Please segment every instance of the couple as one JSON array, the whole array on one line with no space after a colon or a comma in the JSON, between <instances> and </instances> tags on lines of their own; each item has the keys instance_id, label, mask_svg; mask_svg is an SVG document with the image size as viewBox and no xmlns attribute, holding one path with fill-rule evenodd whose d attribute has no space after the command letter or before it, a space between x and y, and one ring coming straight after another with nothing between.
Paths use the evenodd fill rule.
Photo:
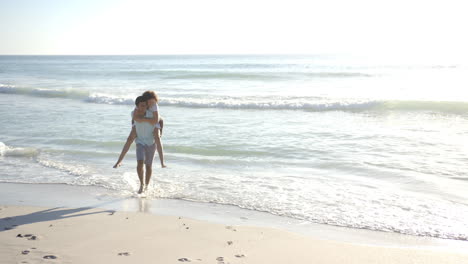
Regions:
<instances>
[{"instance_id":1,"label":"couple","mask_svg":"<svg viewBox=\"0 0 468 264\"><path fill-rule=\"evenodd\" d=\"M145 91L142 96L138 96L135 101L136 108L132 113L132 129L124 146L117 162L113 167L116 168L120 167L123 159L128 151L132 143L136 140L137 167L137 171L140 182L140 188L138 192L140 194L147 190L148 185L152 175L152 164L156 149L157 149L159 155L162 169L166 167L164 163L163 147L161 142L161 138L163 126L163 120L159 117L158 96L152 91ZM144 181L144 171L143 164L146 165L146 178Z\"/></svg>"}]
</instances>

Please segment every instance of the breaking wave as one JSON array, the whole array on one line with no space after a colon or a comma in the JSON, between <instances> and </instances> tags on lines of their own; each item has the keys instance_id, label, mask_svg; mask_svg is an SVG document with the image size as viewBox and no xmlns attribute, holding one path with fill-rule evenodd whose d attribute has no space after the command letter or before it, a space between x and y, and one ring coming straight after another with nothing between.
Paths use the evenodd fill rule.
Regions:
<instances>
[{"instance_id":1,"label":"breaking wave","mask_svg":"<svg viewBox=\"0 0 468 264\"><path fill-rule=\"evenodd\" d=\"M89 93L90 92L76 89L57 89L35 88L30 88L18 87L10 85L6 85L0 84L0 93L7 94L19 94L24 95L41 97L60 98L66 98L83 99L89 96Z\"/></svg>"},{"instance_id":2,"label":"breaking wave","mask_svg":"<svg viewBox=\"0 0 468 264\"><path fill-rule=\"evenodd\" d=\"M296 97L292 96L280 97L231 97L227 96L219 97L210 96L205 98L189 97L168 97L161 99L160 105L165 106L169 106L193 108L247 109L266 110L298 110L319 112L322 111L387 111L391 110L398 111L430 111L446 113L463 114L468 114L468 102L458 101L435 101L401 100L377 100L355 99L335 99L315 97ZM42 89L20 88L0 84L0 93L9 94L18 94L30 96L77 99L90 103L120 105L134 105L134 98L129 96L123 97L100 93L91 93L87 91L83 91L71 89L58 90L50 89Z\"/></svg>"},{"instance_id":3,"label":"breaking wave","mask_svg":"<svg viewBox=\"0 0 468 264\"><path fill-rule=\"evenodd\" d=\"M3 142L0 142L0 156L5 156L24 157L33 157L37 156L39 152L37 149L33 148L22 148L18 147L16 148L5 145Z\"/></svg>"}]
</instances>

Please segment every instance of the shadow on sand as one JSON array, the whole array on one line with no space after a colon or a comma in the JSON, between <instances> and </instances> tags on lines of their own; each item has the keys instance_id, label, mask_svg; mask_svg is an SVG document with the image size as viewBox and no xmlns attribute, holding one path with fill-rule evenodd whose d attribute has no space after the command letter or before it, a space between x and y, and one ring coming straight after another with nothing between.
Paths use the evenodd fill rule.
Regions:
<instances>
[{"instance_id":1,"label":"shadow on sand","mask_svg":"<svg viewBox=\"0 0 468 264\"><path fill-rule=\"evenodd\" d=\"M42 210L35 212L23 215L12 216L10 217L0 218L0 232L8 230L14 229L19 226L24 225L41 222L44 222L69 218L89 215L107 213L112 214L116 211L112 210L102 210L95 207L83 207L70 209L61 207L56 207L50 209ZM91 210L95 210L91 212L85 212Z\"/></svg>"}]
</instances>

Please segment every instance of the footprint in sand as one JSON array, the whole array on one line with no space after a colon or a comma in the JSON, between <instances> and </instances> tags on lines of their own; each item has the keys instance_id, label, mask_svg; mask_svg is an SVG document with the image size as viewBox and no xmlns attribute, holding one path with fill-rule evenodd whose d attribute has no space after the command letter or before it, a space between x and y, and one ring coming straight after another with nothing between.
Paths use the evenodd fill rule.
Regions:
<instances>
[{"instance_id":1,"label":"footprint in sand","mask_svg":"<svg viewBox=\"0 0 468 264\"><path fill-rule=\"evenodd\" d=\"M120 256L130 256L130 253L128 252L122 252L117 254Z\"/></svg>"},{"instance_id":2,"label":"footprint in sand","mask_svg":"<svg viewBox=\"0 0 468 264\"><path fill-rule=\"evenodd\" d=\"M229 245L232 245L234 243L231 241L227 241L228 246Z\"/></svg>"},{"instance_id":3,"label":"footprint in sand","mask_svg":"<svg viewBox=\"0 0 468 264\"><path fill-rule=\"evenodd\" d=\"M237 254L239 255L235 255L235 257L239 258L243 258L246 256L243 254Z\"/></svg>"},{"instance_id":4,"label":"footprint in sand","mask_svg":"<svg viewBox=\"0 0 468 264\"><path fill-rule=\"evenodd\" d=\"M28 234L22 235L23 234L19 234L15 237L22 238L28 238L28 240L38 240L38 237L37 236L32 234Z\"/></svg>"},{"instance_id":5,"label":"footprint in sand","mask_svg":"<svg viewBox=\"0 0 468 264\"><path fill-rule=\"evenodd\" d=\"M178 260L178 261L183 262L191 262L189 259L185 258L181 258L179 259Z\"/></svg>"},{"instance_id":6,"label":"footprint in sand","mask_svg":"<svg viewBox=\"0 0 468 264\"><path fill-rule=\"evenodd\" d=\"M23 255L26 255L30 253L30 251L29 250L25 250L21 252Z\"/></svg>"},{"instance_id":7,"label":"footprint in sand","mask_svg":"<svg viewBox=\"0 0 468 264\"><path fill-rule=\"evenodd\" d=\"M47 255L42 258L46 259L57 259L57 257L53 255Z\"/></svg>"}]
</instances>

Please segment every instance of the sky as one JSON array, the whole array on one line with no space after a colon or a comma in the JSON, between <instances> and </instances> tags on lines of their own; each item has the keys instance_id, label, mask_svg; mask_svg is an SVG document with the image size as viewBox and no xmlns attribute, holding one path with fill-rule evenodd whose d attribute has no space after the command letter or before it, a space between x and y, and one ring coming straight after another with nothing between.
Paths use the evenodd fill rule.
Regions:
<instances>
[{"instance_id":1,"label":"sky","mask_svg":"<svg viewBox=\"0 0 468 264\"><path fill-rule=\"evenodd\" d=\"M363 53L392 55L399 54L409 54L423 56L455 57L467 55L468 39L465 32L468 19L463 1L447 0L434 1L404 0L310 0L306 1L294 0L167 0L163 1L155 0L0 0L0 54L40 54L49 55L72 54L80 55L109 54L306 54L329 53Z\"/></svg>"}]
</instances>

